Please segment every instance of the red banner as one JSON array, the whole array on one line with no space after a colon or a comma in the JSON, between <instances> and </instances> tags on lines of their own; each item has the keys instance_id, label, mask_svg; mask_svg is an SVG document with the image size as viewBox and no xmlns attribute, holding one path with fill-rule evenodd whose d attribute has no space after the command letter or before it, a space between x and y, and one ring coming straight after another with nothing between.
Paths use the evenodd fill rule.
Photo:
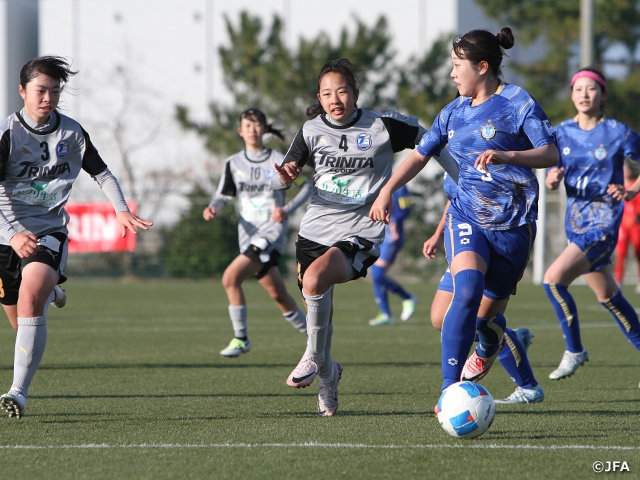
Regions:
<instances>
[{"instance_id":1,"label":"red banner","mask_svg":"<svg viewBox=\"0 0 640 480\"><path fill-rule=\"evenodd\" d=\"M128 230L125 238L121 238L121 227L117 221L115 212L110 202L72 203L66 203L65 209L70 216L70 221L68 225L70 242L68 251L72 253L106 252L121 251L134 251L136 244L136 236ZM132 213L136 212L136 202L127 202Z\"/></svg>"}]
</instances>

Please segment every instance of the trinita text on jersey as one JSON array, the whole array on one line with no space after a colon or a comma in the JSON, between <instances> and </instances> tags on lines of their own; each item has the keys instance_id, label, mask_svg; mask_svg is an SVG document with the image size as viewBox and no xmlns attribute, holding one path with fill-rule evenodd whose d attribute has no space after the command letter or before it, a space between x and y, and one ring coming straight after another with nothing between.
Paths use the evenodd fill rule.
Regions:
<instances>
[{"instance_id":1,"label":"trinita text on jersey","mask_svg":"<svg viewBox=\"0 0 640 480\"><path fill-rule=\"evenodd\" d=\"M17 176L18 178L26 176L33 178L49 178L58 176L70 172L70 168L69 163L65 162L64 163L52 166L37 166L37 164L33 162L22 162L19 164L23 166L23 168Z\"/></svg>"},{"instance_id":2,"label":"trinita text on jersey","mask_svg":"<svg viewBox=\"0 0 640 480\"><path fill-rule=\"evenodd\" d=\"M373 157L351 157L341 156L339 157L323 154L318 163L319 166L324 165L328 167L334 167L329 171L339 173L352 173L357 169L370 168L374 168Z\"/></svg>"}]
</instances>

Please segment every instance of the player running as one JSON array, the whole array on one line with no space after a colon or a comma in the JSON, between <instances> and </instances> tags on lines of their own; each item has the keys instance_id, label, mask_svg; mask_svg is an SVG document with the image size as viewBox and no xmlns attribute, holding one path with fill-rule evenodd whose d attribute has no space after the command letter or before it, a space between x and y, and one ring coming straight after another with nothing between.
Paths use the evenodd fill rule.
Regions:
<instances>
[{"instance_id":1,"label":"player running","mask_svg":"<svg viewBox=\"0 0 640 480\"><path fill-rule=\"evenodd\" d=\"M414 147L425 132L415 117L407 118L393 111L381 113L358 108L358 80L350 62L345 58L325 63L318 77L318 103L306 109L309 119L297 133L281 165L276 167L279 175L271 184L276 189L288 188L300 174L303 166L308 165L314 167L314 186L311 202L302 221L296 247L298 267L298 283L307 307L308 341L306 351L286 382L292 388L308 387L319 375L318 413L323 416L333 416L338 408L338 385L343 369L331 356L333 328L332 319L332 294L334 285L363 277L379 257L379 245L384 239L384 225L371 221L367 216L372 203L391 174L395 152Z\"/></svg>"},{"instance_id":2,"label":"player running","mask_svg":"<svg viewBox=\"0 0 640 480\"><path fill-rule=\"evenodd\" d=\"M229 200L236 198L238 202L239 220L238 229L240 253L223 273L222 282L229 300L228 310L235 334L229 345L219 353L227 357L236 357L251 350L251 343L247 335L247 305L241 283L253 275L280 309L284 317L295 328L306 335L306 316L288 292L278 269L278 262L287 244L288 216L306 201L311 194L311 184L303 177L295 181L301 189L291 201L285 204L285 192L272 190L270 185L275 171L272 167L273 162L280 163L283 157L279 152L266 148L263 143L263 135L270 133L284 141L282 133L266 122L266 117L262 111L252 108L240 114L238 132L245 142L245 149L228 158L217 190L209 205L203 210L203 218L208 221L221 211Z\"/></svg>"},{"instance_id":3,"label":"player running","mask_svg":"<svg viewBox=\"0 0 640 480\"><path fill-rule=\"evenodd\" d=\"M635 254L636 262L636 282L635 293L640 294L640 196L636 196L633 200L625 201L621 224L619 230L619 238L615 249L616 255L616 260L614 266L614 276L617 284L622 288L623 284L626 258L629 247L631 245ZM625 188L628 188L639 178L625 160L623 169L624 173L624 182Z\"/></svg>"},{"instance_id":4,"label":"player running","mask_svg":"<svg viewBox=\"0 0 640 480\"><path fill-rule=\"evenodd\" d=\"M402 310L400 318L403 322L409 320L415 311L417 301L417 297L406 291L398 282L387 276L387 271L393 264L404 243L404 221L410 213L409 194L407 187L403 186L393 194L394 207L389 224L385 228L385 237L383 242L380 246L380 257L371 268L374 297L381 312L375 318L370 320L369 324L373 326L385 325L395 323L391 312L388 299L388 291L402 298Z\"/></svg>"},{"instance_id":5,"label":"player running","mask_svg":"<svg viewBox=\"0 0 640 480\"><path fill-rule=\"evenodd\" d=\"M626 337L636 348L640 350L640 325L635 310L623 296L613 275L610 259L615 248L624 207L622 200L629 201L634 199L640 189L640 178L627 188L624 184L623 165L625 158L640 161L640 136L625 125L613 119L604 117L603 104L608 92L605 78L601 72L593 68L583 68L574 75L571 82L571 98L578 113L575 118L562 122L557 129L557 141L560 152L560 161L557 167L549 170L546 180L547 187L556 190L563 181L567 195L565 230L569 244L547 270L544 277L544 289L555 311L566 342L566 349L558 368L549 374L549 379L556 380L570 376L588 360L588 354L581 341L577 307L567 288L574 280L582 276L599 301L612 315Z\"/></svg>"},{"instance_id":6,"label":"player running","mask_svg":"<svg viewBox=\"0 0 640 480\"><path fill-rule=\"evenodd\" d=\"M124 237L128 228L135 235L137 228L147 229L153 223L132 214L129 210L117 181L92 144L89 136L77 122L59 112L57 108L63 88L69 77L77 73L70 70L70 66L62 57L44 56L29 61L21 70L19 92L24 101L24 108L0 123L0 267L1 290L0 301L3 305L16 305L17 327L13 382L10 391L0 397L0 403L10 416L23 417L26 408L28 389L43 355L47 339L46 307L53 299L52 293L57 285L66 281L64 270L67 254L69 216L64 209L74 182L82 169L93 177L114 207Z\"/></svg>"},{"instance_id":7,"label":"player running","mask_svg":"<svg viewBox=\"0 0 640 480\"><path fill-rule=\"evenodd\" d=\"M520 87L502 82L500 67L505 49L511 48L515 42L510 28L504 28L496 36L485 30L475 30L454 38L451 56L453 67L451 74L461 96L443 109L416 149L399 166L373 205L370 215L374 221L389 221L392 193L411 179L426 165L432 155L440 154L447 143L460 168L457 194L447 212L445 246L454 286L454 294L442 327L442 359L443 389L461 380L478 381L486 375L501 350L506 321L502 313L526 267L536 232L538 184L532 168L546 168L557 164L558 157L553 130L546 115L532 97ZM467 358L477 332L479 342L471 357Z\"/></svg>"}]
</instances>

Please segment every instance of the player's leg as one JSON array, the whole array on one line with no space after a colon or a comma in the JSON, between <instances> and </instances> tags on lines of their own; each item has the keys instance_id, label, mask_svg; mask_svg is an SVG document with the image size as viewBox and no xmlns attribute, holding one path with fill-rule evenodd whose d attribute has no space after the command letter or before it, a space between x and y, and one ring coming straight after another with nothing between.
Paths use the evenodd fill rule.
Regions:
<instances>
[{"instance_id":1,"label":"player's leg","mask_svg":"<svg viewBox=\"0 0 640 480\"><path fill-rule=\"evenodd\" d=\"M381 246L381 257L371 268L372 283L374 298L380 312L375 318L369 321L369 325L376 326L395 323L391 313L388 297L389 283L385 275L389 264L384 258L388 251L391 245L383 243Z\"/></svg>"},{"instance_id":2,"label":"player's leg","mask_svg":"<svg viewBox=\"0 0 640 480\"><path fill-rule=\"evenodd\" d=\"M621 226L619 230L618 242L615 249L616 257L614 271L615 279L618 285L622 286L624 278L624 273L626 258L629 242L629 230Z\"/></svg>"},{"instance_id":3,"label":"player's leg","mask_svg":"<svg viewBox=\"0 0 640 480\"><path fill-rule=\"evenodd\" d=\"M453 297L453 279L450 271L448 267L440 282L431 304L430 317L432 326L441 332L444 319Z\"/></svg>"},{"instance_id":4,"label":"player's leg","mask_svg":"<svg viewBox=\"0 0 640 480\"><path fill-rule=\"evenodd\" d=\"M630 231L629 237L635 253L636 263L636 269L637 281L635 289L635 294L640 294L640 225L635 225Z\"/></svg>"},{"instance_id":5,"label":"player's leg","mask_svg":"<svg viewBox=\"0 0 640 480\"><path fill-rule=\"evenodd\" d=\"M257 280L260 284L274 301L282 313L284 317L291 325L302 333L307 334L306 320L306 316L294 299L287 290L283 279L279 272L278 267L274 265L269 267L268 271Z\"/></svg>"},{"instance_id":6,"label":"player's leg","mask_svg":"<svg viewBox=\"0 0 640 480\"><path fill-rule=\"evenodd\" d=\"M235 258L227 268L223 274L222 283L228 298L229 304L228 309L229 315L234 331L234 337L226 348L221 351L220 354L227 357L236 357L248 352L251 348L251 344L247 333L248 326L247 317L247 308L245 296L242 287L242 283L248 278L252 276L262 268L261 263L243 253Z\"/></svg>"},{"instance_id":7,"label":"player's leg","mask_svg":"<svg viewBox=\"0 0 640 480\"><path fill-rule=\"evenodd\" d=\"M544 391L535 378L528 359L528 348L531 343L533 336L529 330L525 328L514 330L507 328L505 332L505 342L498 358L500 362L517 386L515 391L508 397L500 400L496 398L495 403L507 404L538 403L544 401Z\"/></svg>"}]
</instances>

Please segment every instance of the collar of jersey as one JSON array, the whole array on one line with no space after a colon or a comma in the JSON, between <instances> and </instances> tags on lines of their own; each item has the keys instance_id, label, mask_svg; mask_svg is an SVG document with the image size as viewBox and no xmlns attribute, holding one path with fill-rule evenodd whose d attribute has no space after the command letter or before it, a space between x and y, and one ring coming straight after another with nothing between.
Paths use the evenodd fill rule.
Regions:
<instances>
[{"instance_id":1,"label":"collar of jersey","mask_svg":"<svg viewBox=\"0 0 640 480\"><path fill-rule=\"evenodd\" d=\"M606 116L604 115L602 115L598 122L599 123L605 122ZM577 123L578 123L579 115L576 115L573 119L574 122Z\"/></svg>"},{"instance_id":2,"label":"collar of jersey","mask_svg":"<svg viewBox=\"0 0 640 480\"><path fill-rule=\"evenodd\" d=\"M50 128L46 130L37 130L28 125L24 118L22 116L20 112L16 112L16 116L17 116L22 126L30 132L36 135L48 135L56 131L60 124L60 115L55 111L50 115L55 115L55 120Z\"/></svg>"},{"instance_id":3,"label":"collar of jersey","mask_svg":"<svg viewBox=\"0 0 640 480\"><path fill-rule=\"evenodd\" d=\"M247 152L246 147L243 151L246 159L247 160L252 163L261 163L269 159L271 155L272 150L270 149L265 149L268 153L266 157L263 159L251 159L247 154Z\"/></svg>"},{"instance_id":4,"label":"collar of jersey","mask_svg":"<svg viewBox=\"0 0 640 480\"><path fill-rule=\"evenodd\" d=\"M328 126L335 129L344 129L349 128L355 125L360 119L362 114L362 110L358 108L357 114L354 119L350 122L346 124L342 125L337 125L330 122L326 117L326 113L321 114L320 116L323 122Z\"/></svg>"}]
</instances>

